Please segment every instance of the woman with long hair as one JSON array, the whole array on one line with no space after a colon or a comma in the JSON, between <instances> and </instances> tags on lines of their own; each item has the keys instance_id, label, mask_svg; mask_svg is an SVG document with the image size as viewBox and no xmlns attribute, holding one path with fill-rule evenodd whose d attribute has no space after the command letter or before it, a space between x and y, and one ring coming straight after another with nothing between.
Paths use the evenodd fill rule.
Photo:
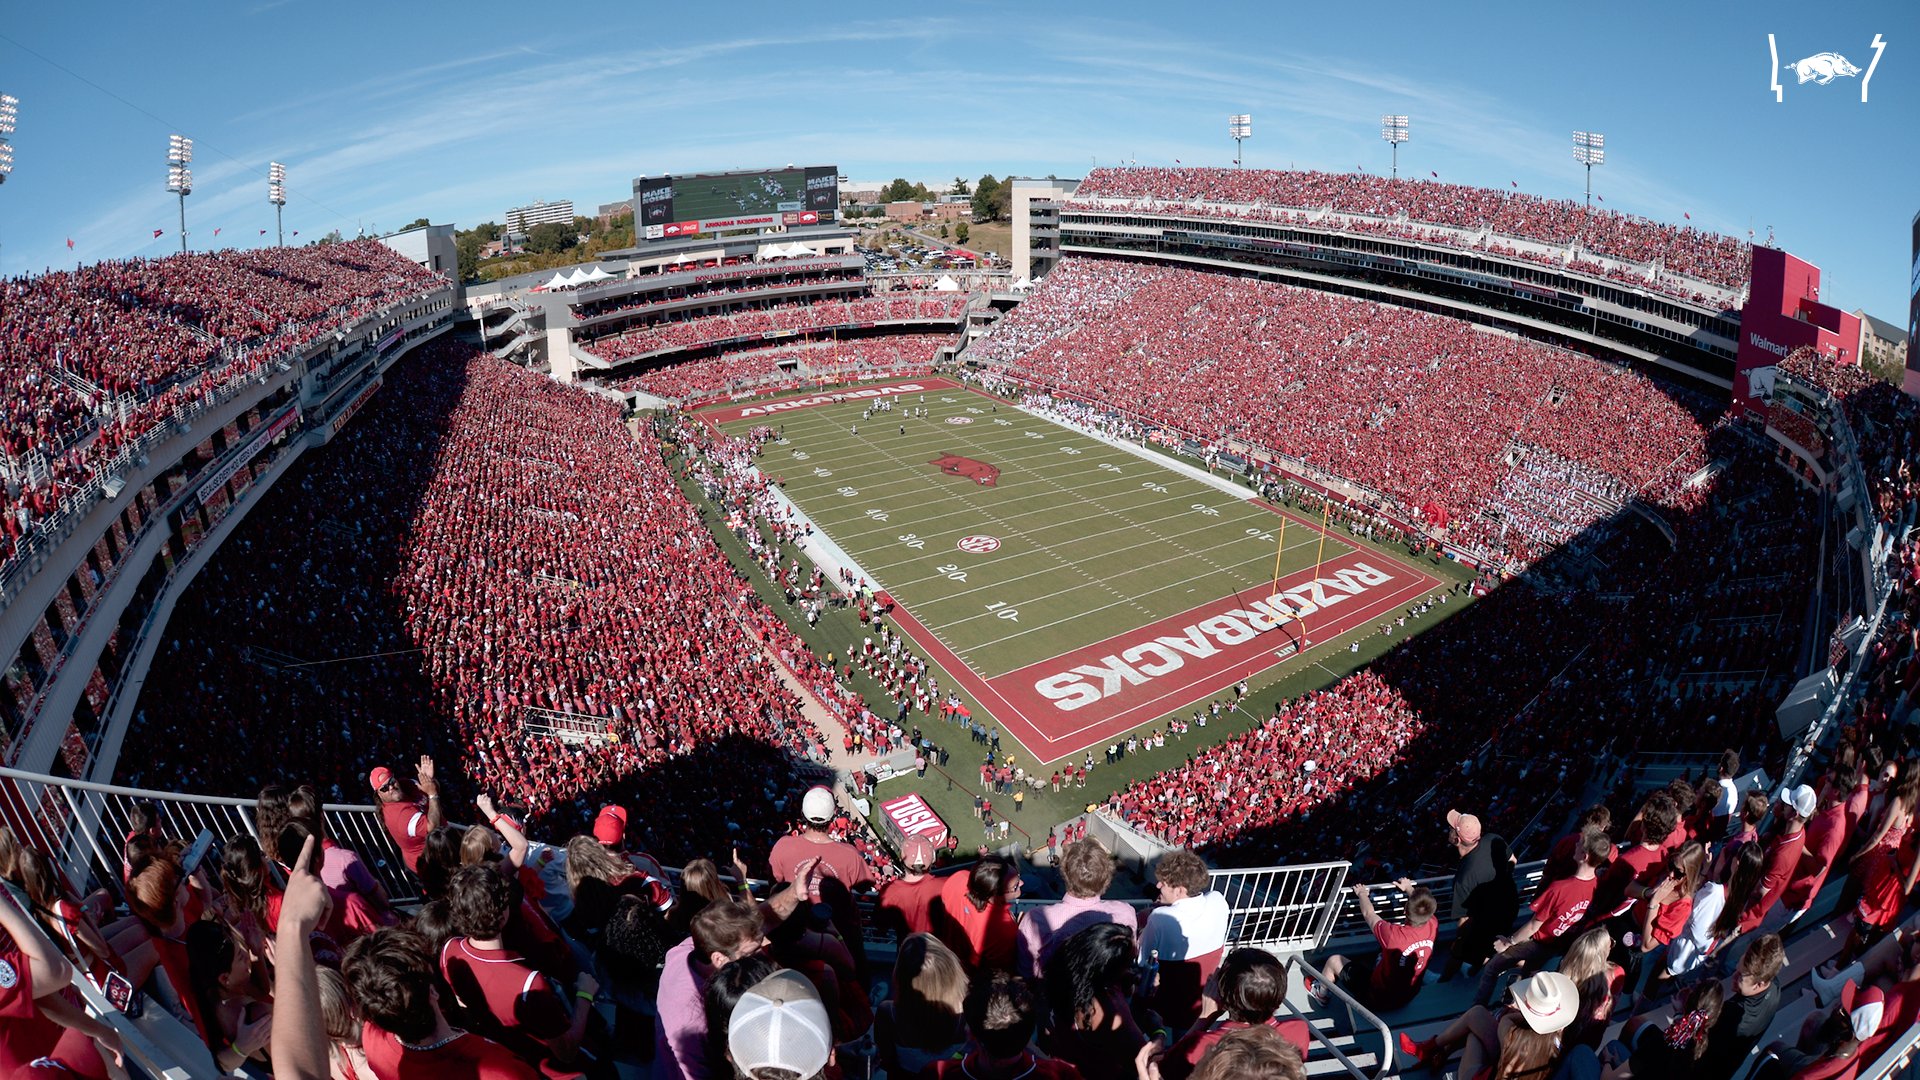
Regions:
<instances>
[{"instance_id":1,"label":"woman with long hair","mask_svg":"<svg viewBox=\"0 0 1920 1080\"><path fill-rule=\"evenodd\" d=\"M1707 1052L1709 1036L1724 1010L1725 992L1719 981L1709 979L1697 984L1687 993L1684 1003L1664 1030L1640 1017L1635 1017L1622 1033L1623 1042L1629 1047L1634 1075L1683 1077Z\"/></svg>"},{"instance_id":2,"label":"woman with long hair","mask_svg":"<svg viewBox=\"0 0 1920 1080\"><path fill-rule=\"evenodd\" d=\"M135 918L121 921L128 925L116 927L123 940L133 940L136 946L123 955L93 922L81 903L70 894L49 859L37 849L25 848L18 853L17 865L19 882L33 909L33 915L96 987L103 987L109 971L118 971L136 987L144 985L158 962L156 950Z\"/></svg>"},{"instance_id":3,"label":"woman with long hair","mask_svg":"<svg viewBox=\"0 0 1920 1080\"><path fill-rule=\"evenodd\" d=\"M185 940L190 976L190 991L205 1022L205 1038L222 1072L233 1072L250 1060L267 1065L266 1049L271 1030L271 996L264 977L255 967L245 942L233 931L216 921L201 921L188 928Z\"/></svg>"},{"instance_id":4,"label":"woman with long hair","mask_svg":"<svg viewBox=\"0 0 1920 1080\"><path fill-rule=\"evenodd\" d=\"M331 1080L375 1080L375 1075L367 1061L362 1046L362 1019L343 976L331 967L317 966L319 1002L323 1026L328 1038L328 1061Z\"/></svg>"},{"instance_id":5,"label":"woman with long hair","mask_svg":"<svg viewBox=\"0 0 1920 1080\"><path fill-rule=\"evenodd\" d=\"M1580 1017L1580 994L1573 981L1559 971L1544 971L1522 980L1510 988L1511 1001L1496 1013L1476 1004L1437 1035L1416 1043L1403 1033L1399 1037L1399 1049L1425 1067L1438 1068L1456 1052L1462 1053L1457 1075L1468 1080L1548 1080L1559 1060L1563 1032Z\"/></svg>"},{"instance_id":6,"label":"woman with long hair","mask_svg":"<svg viewBox=\"0 0 1920 1080\"><path fill-rule=\"evenodd\" d=\"M962 1056L967 1037L963 1014L968 983L966 973L957 955L932 934L916 933L901 941L894 970L892 999L882 1004L877 1012L875 1030L879 1056L889 1075L915 1076L931 1062Z\"/></svg>"},{"instance_id":7,"label":"woman with long hair","mask_svg":"<svg viewBox=\"0 0 1920 1080\"><path fill-rule=\"evenodd\" d=\"M1052 1057L1072 1063L1086 1076L1125 1076L1147 1038L1133 1018L1130 1000L1139 984L1138 949L1130 929L1108 922L1087 927L1062 942L1044 964L1043 987L1050 1013L1039 1038L1043 1050Z\"/></svg>"},{"instance_id":8,"label":"woman with long hair","mask_svg":"<svg viewBox=\"0 0 1920 1080\"><path fill-rule=\"evenodd\" d=\"M1559 970L1574 983L1579 997L1578 1015L1560 1037L1566 1045L1585 1045L1597 1049L1608 1025L1614 1001L1614 983L1624 973L1612 961L1613 938L1605 926L1594 926L1574 939L1563 958Z\"/></svg>"},{"instance_id":9,"label":"woman with long hair","mask_svg":"<svg viewBox=\"0 0 1920 1080\"><path fill-rule=\"evenodd\" d=\"M276 933L281 890L274 881L265 856L258 841L244 833L231 838L224 846L221 857L221 884L233 926L241 935L252 955L263 956L267 954L267 944Z\"/></svg>"},{"instance_id":10,"label":"woman with long hair","mask_svg":"<svg viewBox=\"0 0 1920 1080\"><path fill-rule=\"evenodd\" d=\"M299 824L320 840L320 856L316 873L332 895L336 906L342 908L341 920L357 933L369 933L378 927L396 925L398 921L384 887L355 852L337 843L328 832L323 805L317 792L309 785L301 785L288 794L287 805L290 825ZM282 863L291 866L298 852L298 842L284 825L278 835Z\"/></svg>"},{"instance_id":11,"label":"woman with long hair","mask_svg":"<svg viewBox=\"0 0 1920 1080\"><path fill-rule=\"evenodd\" d=\"M664 912L672 903L671 893L664 884L639 871L630 861L610 850L594 836L580 835L568 840L566 874L574 905L564 923L569 933L591 949L596 949L608 921L624 896L634 896L651 903Z\"/></svg>"},{"instance_id":12,"label":"woman with long hair","mask_svg":"<svg viewBox=\"0 0 1920 1080\"><path fill-rule=\"evenodd\" d=\"M1667 875L1644 896L1637 908L1637 935L1631 947L1629 964L1633 992L1637 997L1656 972L1662 970L1675 940L1685 933L1693 910L1695 894L1700 888L1707 861L1705 848L1700 842L1689 842L1674 853L1669 862Z\"/></svg>"}]
</instances>

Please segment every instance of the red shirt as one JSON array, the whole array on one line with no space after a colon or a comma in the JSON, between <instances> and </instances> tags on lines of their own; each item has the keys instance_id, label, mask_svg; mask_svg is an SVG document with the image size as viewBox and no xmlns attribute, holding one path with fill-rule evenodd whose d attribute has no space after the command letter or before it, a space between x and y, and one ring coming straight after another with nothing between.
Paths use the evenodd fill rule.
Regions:
<instances>
[{"instance_id":1,"label":"red shirt","mask_svg":"<svg viewBox=\"0 0 1920 1080\"><path fill-rule=\"evenodd\" d=\"M423 797L415 802L382 802L380 808L383 822L399 849L405 864L410 871L417 871L417 863L425 847L427 835L431 828L428 815L428 800Z\"/></svg>"},{"instance_id":2,"label":"red shirt","mask_svg":"<svg viewBox=\"0 0 1920 1080\"><path fill-rule=\"evenodd\" d=\"M936 918L939 935L970 969L1011 969L1015 958L1017 927L1011 911L1002 897L995 897L984 910L976 909L968 893L969 873L960 871L942 879L939 899L941 912Z\"/></svg>"},{"instance_id":3,"label":"red shirt","mask_svg":"<svg viewBox=\"0 0 1920 1080\"><path fill-rule=\"evenodd\" d=\"M1664 849L1643 842L1623 851L1618 851L1615 858L1597 879L1594 895L1594 915L1599 918L1610 918L1631 909L1635 902L1627 898L1627 888L1634 883L1649 885L1656 883L1665 873L1666 862Z\"/></svg>"},{"instance_id":4,"label":"red shirt","mask_svg":"<svg viewBox=\"0 0 1920 1080\"><path fill-rule=\"evenodd\" d=\"M369 1021L363 1025L363 1051L377 1080L542 1080L539 1071L499 1044L470 1033L459 1033L447 1042L428 1049L408 1049L394 1036Z\"/></svg>"},{"instance_id":5,"label":"red shirt","mask_svg":"<svg viewBox=\"0 0 1920 1080\"><path fill-rule=\"evenodd\" d=\"M837 878L850 889L859 884L874 881L871 869L855 848L843 842L816 842L797 835L784 837L775 844L770 855L770 865L776 882L791 882L793 873L801 863L816 857L824 860L826 874Z\"/></svg>"},{"instance_id":6,"label":"red shirt","mask_svg":"<svg viewBox=\"0 0 1920 1080\"><path fill-rule=\"evenodd\" d=\"M1848 835L1845 804L1837 804L1815 814L1805 825L1802 854L1781 896L1781 901L1792 911L1802 910L1809 906L1820 889Z\"/></svg>"},{"instance_id":7,"label":"red shirt","mask_svg":"<svg viewBox=\"0 0 1920 1080\"><path fill-rule=\"evenodd\" d=\"M442 949L440 971L463 1009L471 1017L492 1016L492 1025L486 1033L526 1060L538 1061L546 1056L545 1041L565 1033L573 1022L568 1002L554 982L519 956L504 949L481 949L464 937L454 937Z\"/></svg>"},{"instance_id":8,"label":"red shirt","mask_svg":"<svg viewBox=\"0 0 1920 1080\"><path fill-rule=\"evenodd\" d=\"M51 1052L61 1035L62 1028L42 1015L34 999L32 977L27 958L10 934L0 928L0 1074L9 1077L35 1059ZM6 898L0 897L0 903L9 903Z\"/></svg>"},{"instance_id":9,"label":"red shirt","mask_svg":"<svg viewBox=\"0 0 1920 1080\"><path fill-rule=\"evenodd\" d=\"M878 906L882 925L893 931L899 939L914 933L933 933L932 906L941 893L942 879L926 876L917 881L895 880L886 885L880 895Z\"/></svg>"},{"instance_id":10,"label":"red shirt","mask_svg":"<svg viewBox=\"0 0 1920 1080\"><path fill-rule=\"evenodd\" d=\"M1567 878L1551 883L1541 890L1530 907L1540 926L1531 939L1543 943L1551 941L1578 925L1584 917L1594 894L1597 878Z\"/></svg>"},{"instance_id":11,"label":"red shirt","mask_svg":"<svg viewBox=\"0 0 1920 1080\"><path fill-rule=\"evenodd\" d=\"M1746 933L1757 927L1771 908L1782 896L1793 871L1798 865L1803 851L1805 834L1804 830L1789 836L1776 837L1767 847L1762 881L1763 891L1742 914L1738 926L1739 932Z\"/></svg>"},{"instance_id":12,"label":"red shirt","mask_svg":"<svg viewBox=\"0 0 1920 1080\"><path fill-rule=\"evenodd\" d=\"M1248 1023L1221 1018L1194 1029L1173 1045L1161 1059L1160 1070L1162 1080L1186 1080L1211 1048L1227 1035L1254 1026ZM1266 1025L1275 1029L1299 1050L1303 1060L1308 1056L1310 1045L1309 1027L1305 1022L1289 1018L1284 1020L1277 1016L1267 1020Z\"/></svg>"},{"instance_id":13,"label":"red shirt","mask_svg":"<svg viewBox=\"0 0 1920 1080\"><path fill-rule=\"evenodd\" d=\"M1419 928L1382 919L1374 925L1373 932L1381 947L1381 953L1370 976L1371 1005L1376 1011L1398 1009L1412 1001L1418 991L1434 945L1434 934L1437 924L1433 918Z\"/></svg>"},{"instance_id":14,"label":"red shirt","mask_svg":"<svg viewBox=\"0 0 1920 1080\"><path fill-rule=\"evenodd\" d=\"M1679 895L1661 907L1654 917L1650 930L1652 938L1659 944L1669 944L1685 929L1693 906L1692 895Z\"/></svg>"}]
</instances>

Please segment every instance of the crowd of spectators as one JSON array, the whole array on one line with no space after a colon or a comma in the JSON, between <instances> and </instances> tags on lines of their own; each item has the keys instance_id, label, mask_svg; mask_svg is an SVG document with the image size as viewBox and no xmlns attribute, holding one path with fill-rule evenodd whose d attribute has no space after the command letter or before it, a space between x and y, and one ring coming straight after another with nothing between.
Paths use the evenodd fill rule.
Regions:
<instances>
[{"instance_id":1,"label":"crowd of spectators","mask_svg":"<svg viewBox=\"0 0 1920 1080\"><path fill-rule=\"evenodd\" d=\"M895 293L867 298L764 306L716 315L679 319L666 317L642 327L605 337L580 342L582 347L612 364L637 357L724 342L757 339L772 335L819 331L897 321L957 322L971 297L961 293Z\"/></svg>"},{"instance_id":2,"label":"crowd of spectators","mask_svg":"<svg viewBox=\"0 0 1920 1080\"><path fill-rule=\"evenodd\" d=\"M6 483L0 494L0 560L10 555L21 537L57 512L61 499L148 431L170 419L179 407L380 309L445 285L440 278L374 240L306 248L271 248L103 262L71 270L0 281L0 386L6 400L0 433Z\"/></svg>"},{"instance_id":3,"label":"crowd of spectators","mask_svg":"<svg viewBox=\"0 0 1920 1080\"><path fill-rule=\"evenodd\" d=\"M1586 356L1479 329L1463 321L1302 288L1173 267L1068 258L970 354L1024 383L1148 419L1211 445L1238 443L1288 457L1391 498L1401 520L1423 519L1456 545L1523 566L1633 496L1671 504L1687 497L1683 482L1705 464L1705 408L1642 375ZM1556 495L1537 480L1571 476L1595 499Z\"/></svg>"},{"instance_id":4,"label":"crowd of spectators","mask_svg":"<svg viewBox=\"0 0 1920 1080\"><path fill-rule=\"evenodd\" d=\"M122 756L126 778L194 790L241 789L294 770L312 775L333 798L351 797L367 771L407 746L426 745L455 766L456 780L492 791L541 820L585 820L595 791L644 800L656 842L668 851L777 836L781 801L774 790L800 764L825 759L820 735L764 650L790 647L790 633L721 555L661 454L631 436L613 403L454 344L434 344L400 370L342 439L303 460L220 550L173 613ZM590 732L574 744L538 732L540 723ZM729 791L713 805L676 796L682 790Z\"/></svg>"},{"instance_id":5,"label":"crowd of spectators","mask_svg":"<svg viewBox=\"0 0 1920 1080\"><path fill-rule=\"evenodd\" d=\"M1664 224L1637 216L1523 193L1419 179L1384 178L1367 174L1279 170L1131 167L1093 169L1075 191L1068 209L1099 209L1105 200L1128 200L1227 217L1249 216L1293 224L1316 212L1364 217L1316 217L1314 226L1342 231L1382 233L1520 255L1542 261L1537 253L1495 244L1494 237L1508 237L1577 254L1585 252L1644 268L1607 274L1693 299L1685 278L1736 291L1747 286L1751 264L1750 243L1687 225ZM1589 261L1585 273L1608 267Z\"/></svg>"},{"instance_id":6,"label":"crowd of spectators","mask_svg":"<svg viewBox=\"0 0 1920 1080\"><path fill-rule=\"evenodd\" d=\"M940 348L953 342L951 334L903 334L880 337L808 342L726 353L719 356L672 364L617 380L612 387L623 392L639 391L683 404L745 389L764 389L825 379L837 382L860 377L862 372L891 372L930 368Z\"/></svg>"}]
</instances>

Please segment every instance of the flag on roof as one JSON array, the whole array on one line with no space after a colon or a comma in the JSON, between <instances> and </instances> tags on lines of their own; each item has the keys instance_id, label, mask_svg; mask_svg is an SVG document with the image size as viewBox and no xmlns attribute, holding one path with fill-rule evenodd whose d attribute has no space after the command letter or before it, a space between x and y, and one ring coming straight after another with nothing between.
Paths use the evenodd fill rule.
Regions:
<instances>
[{"instance_id":1,"label":"flag on roof","mask_svg":"<svg viewBox=\"0 0 1920 1080\"><path fill-rule=\"evenodd\" d=\"M1515 188L1517 188L1517 181L1510 180L1510 185Z\"/></svg>"},{"instance_id":2,"label":"flag on roof","mask_svg":"<svg viewBox=\"0 0 1920 1080\"><path fill-rule=\"evenodd\" d=\"M1437 172L1430 171L1430 176L1437 179Z\"/></svg>"},{"instance_id":3,"label":"flag on roof","mask_svg":"<svg viewBox=\"0 0 1920 1080\"><path fill-rule=\"evenodd\" d=\"M1690 213L1686 212L1683 212L1683 216L1686 220L1690 220Z\"/></svg>"},{"instance_id":4,"label":"flag on roof","mask_svg":"<svg viewBox=\"0 0 1920 1080\"><path fill-rule=\"evenodd\" d=\"M164 231L163 229L154 229L152 235L155 239L163 235Z\"/></svg>"},{"instance_id":5,"label":"flag on roof","mask_svg":"<svg viewBox=\"0 0 1920 1080\"><path fill-rule=\"evenodd\" d=\"M263 228L259 230L259 235L265 235L266 231L268 231Z\"/></svg>"},{"instance_id":6,"label":"flag on roof","mask_svg":"<svg viewBox=\"0 0 1920 1080\"><path fill-rule=\"evenodd\" d=\"M218 236L221 230L220 227L216 227L213 231L213 235Z\"/></svg>"},{"instance_id":7,"label":"flag on roof","mask_svg":"<svg viewBox=\"0 0 1920 1080\"><path fill-rule=\"evenodd\" d=\"M71 238L66 238L66 245L70 251L75 247L74 242Z\"/></svg>"}]
</instances>

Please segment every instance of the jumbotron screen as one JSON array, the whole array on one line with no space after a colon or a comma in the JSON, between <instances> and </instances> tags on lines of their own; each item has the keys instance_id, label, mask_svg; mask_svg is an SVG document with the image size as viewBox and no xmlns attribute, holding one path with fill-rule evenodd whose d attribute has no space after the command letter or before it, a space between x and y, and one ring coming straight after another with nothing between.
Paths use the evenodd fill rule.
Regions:
<instances>
[{"instance_id":1,"label":"jumbotron screen","mask_svg":"<svg viewBox=\"0 0 1920 1080\"><path fill-rule=\"evenodd\" d=\"M838 205L838 169L832 165L798 168L643 178L634 180L634 196L640 238L650 240L672 238L727 229L819 224L833 221Z\"/></svg>"}]
</instances>

